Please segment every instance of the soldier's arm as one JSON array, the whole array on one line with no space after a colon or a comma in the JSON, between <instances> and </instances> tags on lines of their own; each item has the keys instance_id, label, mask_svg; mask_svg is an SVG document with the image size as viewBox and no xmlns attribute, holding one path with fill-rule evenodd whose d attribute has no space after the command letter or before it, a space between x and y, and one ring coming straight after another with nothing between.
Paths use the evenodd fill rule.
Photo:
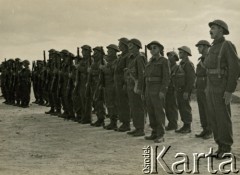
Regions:
<instances>
[{"instance_id":1,"label":"soldier's arm","mask_svg":"<svg viewBox=\"0 0 240 175\"><path fill-rule=\"evenodd\" d=\"M192 89L193 91L196 75L195 77L195 73L194 66L190 63L186 63L186 65L184 67L185 74L186 78L185 83L185 87L184 92L191 93Z\"/></svg>"},{"instance_id":2,"label":"soldier's arm","mask_svg":"<svg viewBox=\"0 0 240 175\"><path fill-rule=\"evenodd\" d=\"M142 55L141 57L138 57L136 61L137 61L137 72L138 78L137 76L138 80L138 84L137 89L141 91L142 93L143 89L144 77L145 63L146 65L145 59Z\"/></svg>"},{"instance_id":3,"label":"soldier's arm","mask_svg":"<svg viewBox=\"0 0 240 175\"><path fill-rule=\"evenodd\" d=\"M170 69L169 64L167 60L167 59L164 58L162 69L163 69L162 74L163 74L162 77L162 85L160 91L161 92L165 94L166 94L168 86L170 82Z\"/></svg>"},{"instance_id":4,"label":"soldier's arm","mask_svg":"<svg viewBox=\"0 0 240 175\"><path fill-rule=\"evenodd\" d=\"M232 44L228 42L226 49L226 55L225 55L227 59L228 67L228 73L227 84L226 91L232 93L235 91L237 85L237 81L239 74L239 62L237 53L235 48Z\"/></svg>"}]
</instances>

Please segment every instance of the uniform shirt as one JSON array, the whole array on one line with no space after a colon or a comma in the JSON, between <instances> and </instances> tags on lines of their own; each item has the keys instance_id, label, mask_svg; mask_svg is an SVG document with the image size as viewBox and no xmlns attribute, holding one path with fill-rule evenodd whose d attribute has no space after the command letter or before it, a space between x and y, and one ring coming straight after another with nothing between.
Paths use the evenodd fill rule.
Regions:
<instances>
[{"instance_id":1,"label":"uniform shirt","mask_svg":"<svg viewBox=\"0 0 240 175\"><path fill-rule=\"evenodd\" d=\"M165 94L167 90L170 80L170 70L169 66L168 61L166 58L162 57L158 58L151 58L147 65L146 66L145 71L146 87L146 91L157 93L161 92ZM160 78L160 80L153 81L149 81L147 80L152 78Z\"/></svg>"},{"instance_id":2,"label":"uniform shirt","mask_svg":"<svg viewBox=\"0 0 240 175\"><path fill-rule=\"evenodd\" d=\"M170 77L170 82L168 88L168 90L174 90L174 85L173 80L174 74L178 67L177 63L173 63L175 64L171 64L170 67L171 72Z\"/></svg>"},{"instance_id":3,"label":"uniform shirt","mask_svg":"<svg viewBox=\"0 0 240 175\"><path fill-rule=\"evenodd\" d=\"M115 83L119 83L124 84L124 70L127 66L127 61L129 54L130 53L121 53L121 54L117 59L115 62L114 71L114 79Z\"/></svg>"},{"instance_id":4,"label":"uniform shirt","mask_svg":"<svg viewBox=\"0 0 240 175\"><path fill-rule=\"evenodd\" d=\"M20 74L21 79L21 83L28 84L31 82L31 72L29 68L23 68Z\"/></svg>"},{"instance_id":5,"label":"uniform shirt","mask_svg":"<svg viewBox=\"0 0 240 175\"><path fill-rule=\"evenodd\" d=\"M196 82L196 88L198 89L202 89L203 91L206 87L207 83L207 71L205 66L203 62L204 62L205 57L202 56L198 59L200 60L198 64L197 63L196 72L197 79Z\"/></svg>"},{"instance_id":6,"label":"uniform shirt","mask_svg":"<svg viewBox=\"0 0 240 175\"><path fill-rule=\"evenodd\" d=\"M135 53L137 54L130 54L129 57L129 62L127 66L127 77L128 86L129 90L133 90L134 88L134 81L131 77L130 75L132 75L137 81L138 79L138 84L137 89L141 91L141 92L143 91L144 79L144 75L145 65L147 61L146 62L146 58L143 54L139 53Z\"/></svg>"},{"instance_id":7,"label":"uniform shirt","mask_svg":"<svg viewBox=\"0 0 240 175\"><path fill-rule=\"evenodd\" d=\"M227 80L226 87L225 91L230 92L232 92L231 93L235 91L237 85L237 81L239 73L238 56L234 45L228 42L226 42L226 43L222 49L222 54L220 64L220 68L226 70L227 72ZM218 61L218 56L223 43L225 40L225 38L223 36L222 38L214 40L207 56L204 62L206 66L207 69L217 69ZM214 75L207 75L210 76L214 76ZM217 79L217 75L215 75L215 76Z\"/></svg>"},{"instance_id":8,"label":"uniform shirt","mask_svg":"<svg viewBox=\"0 0 240 175\"><path fill-rule=\"evenodd\" d=\"M176 75L179 69L181 65L181 67L182 67L185 74L185 79L184 86L180 88L182 88L184 92L191 93L192 89L193 91L195 80L195 71L193 63L187 58L188 59L182 60L181 61L179 65L177 72L176 70Z\"/></svg>"},{"instance_id":9,"label":"uniform shirt","mask_svg":"<svg viewBox=\"0 0 240 175\"><path fill-rule=\"evenodd\" d=\"M111 84L112 86L114 83L114 68L116 63L117 57L118 56L107 56L106 59L107 63L105 67L103 68L104 78L105 85Z\"/></svg>"}]
</instances>

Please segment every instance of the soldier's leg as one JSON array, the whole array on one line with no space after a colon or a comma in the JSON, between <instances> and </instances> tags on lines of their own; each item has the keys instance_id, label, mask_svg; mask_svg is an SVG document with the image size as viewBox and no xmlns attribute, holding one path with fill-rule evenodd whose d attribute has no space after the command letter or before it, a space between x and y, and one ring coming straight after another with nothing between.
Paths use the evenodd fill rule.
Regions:
<instances>
[{"instance_id":1,"label":"soldier's leg","mask_svg":"<svg viewBox=\"0 0 240 175\"><path fill-rule=\"evenodd\" d=\"M155 116L154 106L152 100L152 98L151 97L147 95L145 101L146 99L146 106L149 118L150 124L151 129L152 127L152 131L150 136L146 136L145 139L148 140L152 140L156 139L157 135L157 124Z\"/></svg>"},{"instance_id":2,"label":"soldier's leg","mask_svg":"<svg viewBox=\"0 0 240 175\"><path fill-rule=\"evenodd\" d=\"M185 100L183 97L183 93L185 92L182 91L178 91L177 94L177 99L179 110L181 117L181 119L184 125L179 129L175 131L178 133L190 133L191 131L192 114L192 110L190 104L190 94L188 98L188 99Z\"/></svg>"},{"instance_id":3,"label":"soldier's leg","mask_svg":"<svg viewBox=\"0 0 240 175\"><path fill-rule=\"evenodd\" d=\"M178 119L178 110L176 94L174 91L168 91L166 95L166 104L165 108L166 112L166 116L169 122L167 127L166 130L168 130L177 129L178 125L177 123Z\"/></svg>"},{"instance_id":4,"label":"soldier's leg","mask_svg":"<svg viewBox=\"0 0 240 175\"><path fill-rule=\"evenodd\" d=\"M144 109L143 103L140 95L137 94L132 91L134 90L131 90L128 92L129 96L129 103L131 107L131 111L133 122L133 124L137 131L134 133L132 134L135 136L143 136L144 134L144 126L145 122Z\"/></svg>"},{"instance_id":5,"label":"soldier's leg","mask_svg":"<svg viewBox=\"0 0 240 175\"><path fill-rule=\"evenodd\" d=\"M110 124L105 127L105 129L109 130L113 130L117 128L117 110L116 103L115 99L116 101L116 96L114 86L112 86L108 88L105 88L105 102L108 112L108 113L110 117Z\"/></svg>"}]
</instances>

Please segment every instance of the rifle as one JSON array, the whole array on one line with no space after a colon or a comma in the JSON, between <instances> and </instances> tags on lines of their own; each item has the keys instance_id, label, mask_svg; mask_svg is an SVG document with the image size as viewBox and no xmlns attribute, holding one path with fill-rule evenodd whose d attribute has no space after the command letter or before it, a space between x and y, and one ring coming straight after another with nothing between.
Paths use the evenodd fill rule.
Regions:
<instances>
[{"instance_id":1,"label":"rifle","mask_svg":"<svg viewBox=\"0 0 240 175\"><path fill-rule=\"evenodd\" d=\"M148 58L147 53L147 45L145 45L145 52L146 60Z\"/></svg>"},{"instance_id":2,"label":"rifle","mask_svg":"<svg viewBox=\"0 0 240 175\"><path fill-rule=\"evenodd\" d=\"M44 49L43 54L44 61L43 59L44 63L44 66L46 66L46 54Z\"/></svg>"},{"instance_id":3,"label":"rifle","mask_svg":"<svg viewBox=\"0 0 240 175\"><path fill-rule=\"evenodd\" d=\"M68 76L67 89L67 96L69 94L71 90L71 85L72 79L71 75L72 77L72 61L69 62L70 63L71 62L71 64L69 64L68 69Z\"/></svg>"}]
</instances>

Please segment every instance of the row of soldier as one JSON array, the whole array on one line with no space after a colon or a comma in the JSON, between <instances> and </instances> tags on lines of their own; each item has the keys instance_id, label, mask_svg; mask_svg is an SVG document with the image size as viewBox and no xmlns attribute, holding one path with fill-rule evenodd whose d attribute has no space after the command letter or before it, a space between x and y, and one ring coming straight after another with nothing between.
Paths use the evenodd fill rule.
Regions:
<instances>
[{"instance_id":1,"label":"row of soldier","mask_svg":"<svg viewBox=\"0 0 240 175\"><path fill-rule=\"evenodd\" d=\"M98 46L92 49L89 45L82 46L82 56L78 53L76 57L67 50L57 51L53 49L49 50L49 59L47 62L38 60L33 66L32 77L34 94L36 99L36 103L41 104L47 103L51 108L46 114L50 114L76 121L83 124L90 124L97 127L103 126L106 130L112 130L123 132L136 137L145 135L144 130L147 113L152 131L151 135L144 138L147 140L154 140L154 142L159 143L164 141L165 130L175 130L175 132L185 134L191 132L192 115L192 111L190 103L190 98L194 88L197 88L197 100L199 108L200 119L203 130L200 134L196 134L196 137L207 139L211 138L213 133L216 142L218 146L216 153L216 158L221 158L227 152L231 152L231 145L233 144L230 105L232 94L235 91L239 74L238 59L235 46L229 41L225 40L224 35L229 34L228 26L223 20L215 20L209 23L211 38L215 40L211 46L207 40L200 40L196 45L201 56L198 63L196 71L192 62L190 61L191 51L189 47L183 46L178 48L179 53L172 51L167 53L168 59L164 57L164 46L157 41L152 41L145 47L150 50L151 56L150 60L148 61L145 53L140 52L142 45L138 39L134 39L120 38L118 46L113 44L107 45L107 54L105 55L103 47ZM179 111L183 126L178 130L178 111ZM110 123L106 127L104 121L107 114L110 119ZM97 121L92 122L92 109L97 117ZM134 128L131 132L130 123L131 119L133 123ZM165 118L168 118L168 124L165 128ZM122 124L117 126L118 119ZM181 59L179 64L176 62Z\"/></svg>"},{"instance_id":2,"label":"row of soldier","mask_svg":"<svg viewBox=\"0 0 240 175\"><path fill-rule=\"evenodd\" d=\"M4 102L5 104L17 106L25 108L29 107L30 98L31 86L31 72L29 68L30 62L27 60L22 61L18 58L14 59L5 60L1 65L1 91L5 100Z\"/></svg>"}]
</instances>

